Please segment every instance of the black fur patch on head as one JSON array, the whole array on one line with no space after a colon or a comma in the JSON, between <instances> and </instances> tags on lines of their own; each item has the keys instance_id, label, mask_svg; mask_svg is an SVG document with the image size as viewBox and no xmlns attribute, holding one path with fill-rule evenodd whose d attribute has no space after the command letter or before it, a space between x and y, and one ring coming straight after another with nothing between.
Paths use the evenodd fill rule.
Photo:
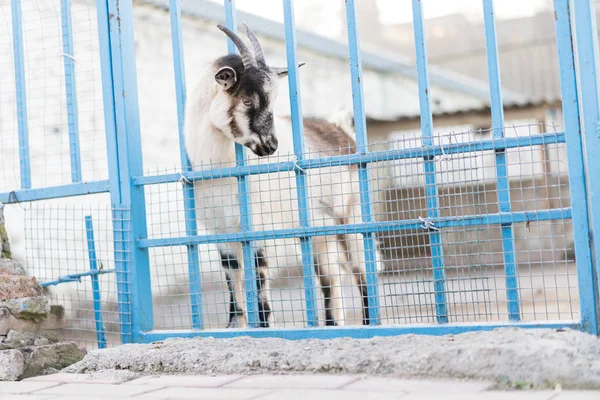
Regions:
<instances>
[{"instance_id":1,"label":"black fur patch on head","mask_svg":"<svg viewBox=\"0 0 600 400\"><path fill-rule=\"evenodd\" d=\"M230 111L232 112L244 98L248 98L253 100L253 105L247 108L246 115L250 124L251 131L257 134L271 133L273 126L273 118L272 114L269 110L270 103L269 94L265 92L265 88L270 88L272 76L271 71L255 67L244 68L240 55L227 55L216 60L215 65L217 69L228 66L234 69L238 78L235 84L229 91L233 99ZM234 120L232 124L232 133L234 137L243 136L240 128ZM254 102L257 98L258 103Z\"/></svg>"}]
</instances>

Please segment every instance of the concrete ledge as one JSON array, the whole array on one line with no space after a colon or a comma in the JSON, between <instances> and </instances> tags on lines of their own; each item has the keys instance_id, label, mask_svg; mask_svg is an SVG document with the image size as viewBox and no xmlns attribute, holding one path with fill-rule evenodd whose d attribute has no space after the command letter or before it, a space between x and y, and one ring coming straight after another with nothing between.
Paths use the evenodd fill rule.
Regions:
<instances>
[{"instance_id":1,"label":"concrete ledge","mask_svg":"<svg viewBox=\"0 0 600 400\"><path fill-rule=\"evenodd\" d=\"M255 339L246 337L230 339L171 339L151 344L125 345L109 349L92 351L81 361L65 369L64 372L81 373L113 369L127 370L143 374L203 374L207 375L310 374L368 375L401 378L433 378L470 379L491 381L501 388L543 388L554 389L558 384L564 388L600 389L600 338L576 331L563 330L503 328L488 332L471 332L458 335L436 336L403 335L395 337L378 337L370 339L356 339L342 338L327 340L314 339L290 341L272 338ZM242 381L231 384L239 385Z\"/></svg>"}]
</instances>

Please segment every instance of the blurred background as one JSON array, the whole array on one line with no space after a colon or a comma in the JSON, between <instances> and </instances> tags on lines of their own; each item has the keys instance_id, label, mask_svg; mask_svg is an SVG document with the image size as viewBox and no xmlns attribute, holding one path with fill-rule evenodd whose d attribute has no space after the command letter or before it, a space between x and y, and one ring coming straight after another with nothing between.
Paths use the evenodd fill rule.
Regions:
<instances>
[{"instance_id":1,"label":"blurred background","mask_svg":"<svg viewBox=\"0 0 600 400\"><path fill-rule=\"evenodd\" d=\"M482 6L481 0L423 0L435 145L493 140ZM373 150L398 149L410 151L422 146L411 0L356 0L362 59L368 138ZM563 129L560 85L552 0L497 0L495 8L506 138L528 138L541 133L560 133ZM22 0L33 188L70 183L69 139L61 35L60 1L56 0ZM144 169L151 174L179 171L177 116L168 0L134 0L135 40ZM105 194L43 202L7 206L6 217L15 257L26 261L31 272L43 281L86 268L85 233L82 222L85 207L105 208L94 213L100 243L99 252L111 265L110 199ZM299 60L307 64L300 70L302 109L306 117L326 118L352 109L344 1L296 0L295 6ZM515 255L519 270L524 319L574 318L578 312L571 220L514 223ZM442 240L454 320L506 319L498 304L504 302L503 249L499 225L443 229ZM95 0L72 0L72 8L83 181L108 179ZM427 229L387 233L379 238L387 274L381 293L388 297L382 304L389 321L432 322L431 253ZM507 150L512 211L560 209L570 207L568 173L564 144L548 144ZM441 217L498 213L494 150L438 156L435 163ZM394 162L378 162L370 165L377 221L427 217L423 158L410 158ZM0 193L19 189L19 166L10 0L0 0L0 54L10 55L0 58ZM184 54L187 86L191 87L204 66L226 52L225 36L215 26L225 18L221 0L182 0ZM154 289L159 300L155 308L160 327L186 327L188 322L186 250L182 248L151 249ZM280 0L236 0L238 22L248 24L260 39L271 66L286 65L282 4ZM185 234L181 185L176 183L147 187L149 237L173 237ZM218 256L213 248L201 248L203 274L216 274L203 280L205 287L220 284L205 300L224 309L227 302ZM275 112L280 115L289 114L288 86L282 83ZM292 302L301 315L301 289ZM222 324L225 313L215 312L209 316Z\"/></svg>"}]
</instances>

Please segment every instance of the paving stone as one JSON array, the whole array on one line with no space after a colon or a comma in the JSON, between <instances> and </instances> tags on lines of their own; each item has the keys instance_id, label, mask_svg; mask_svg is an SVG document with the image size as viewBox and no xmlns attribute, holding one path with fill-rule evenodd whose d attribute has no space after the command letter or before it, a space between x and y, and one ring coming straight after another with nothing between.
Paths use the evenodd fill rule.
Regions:
<instances>
[{"instance_id":1,"label":"paving stone","mask_svg":"<svg viewBox=\"0 0 600 400\"><path fill-rule=\"evenodd\" d=\"M75 400L92 399L96 399L98 400L98 397L91 397L71 396L53 396L43 400ZM118 396L120 397L111 396L106 400L124 400L141 399L145 398L143 394L138 397L134 397L130 396L124 397ZM178 399L167 399L169 400L176 400Z\"/></svg>"},{"instance_id":2,"label":"paving stone","mask_svg":"<svg viewBox=\"0 0 600 400\"><path fill-rule=\"evenodd\" d=\"M0 382L0 394L18 394L29 393L40 390L53 387L58 385L57 383L51 382ZM4 400L4 396L1 397Z\"/></svg>"},{"instance_id":3,"label":"paving stone","mask_svg":"<svg viewBox=\"0 0 600 400\"><path fill-rule=\"evenodd\" d=\"M563 391L551 400L600 400L600 391Z\"/></svg>"},{"instance_id":4,"label":"paving stone","mask_svg":"<svg viewBox=\"0 0 600 400\"><path fill-rule=\"evenodd\" d=\"M226 385L225 387L248 388L277 389L334 389L342 387L355 381L360 378L356 376L328 375L258 375L245 377Z\"/></svg>"},{"instance_id":5,"label":"paving stone","mask_svg":"<svg viewBox=\"0 0 600 400\"><path fill-rule=\"evenodd\" d=\"M496 392L457 393L445 393L441 392L435 393L410 393L401 399L403 400L550 400L554 400L555 392L551 391L546 391L542 392L536 391L498 391Z\"/></svg>"},{"instance_id":6,"label":"paving stone","mask_svg":"<svg viewBox=\"0 0 600 400\"><path fill-rule=\"evenodd\" d=\"M330 400L379 400L404 399L405 393L400 392L390 393L378 393L372 392L366 393L362 391L334 390L316 390L290 389L288 390L277 390L262 396L256 397L256 400L301 400L310 399L319 400L323 399Z\"/></svg>"},{"instance_id":7,"label":"paving stone","mask_svg":"<svg viewBox=\"0 0 600 400\"><path fill-rule=\"evenodd\" d=\"M467 382L451 380L411 380L387 378L367 378L356 381L344 387L344 389L351 390L389 392L395 392L399 391L410 392L432 392L455 393L480 392L493 386L493 382Z\"/></svg>"},{"instance_id":8,"label":"paving stone","mask_svg":"<svg viewBox=\"0 0 600 400\"><path fill-rule=\"evenodd\" d=\"M224 376L209 376L205 375L189 376L161 375L155 375L153 376L147 376L127 382L128 385L145 385L149 384L157 386L195 387L205 387L203 388L219 387L242 378L239 376L228 375Z\"/></svg>"},{"instance_id":9,"label":"paving stone","mask_svg":"<svg viewBox=\"0 0 600 400\"><path fill-rule=\"evenodd\" d=\"M79 383L102 384L118 384L130 381L139 377L139 375L133 372L125 370L112 370L108 371L100 371L88 374L57 373L48 375L43 375L30 378L23 380L28 382L31 381L52 382L63 383Z\"/></svg>"},{"instance_id":10,"label":"paving stone","mask_svg":"<svg viewBox=\"0 0 600 400\"><path fill-rule=\"evenodd\" d=\"M169 387L147 393L140 397L151 399L170 399L174 398L181 399L194 399L203 400L207 399L232 400L247 400L256 398L261 395L269 393L269 390L253 389L227 388L200 388L178 387ZM134 385L122 385L122 386L134 387Z\"/></svg>"},{"instance_id":11,"label":"paving stone","mask_svg":"<svg viewBox=\"0 0 600 400\"><path fill-rule=\"evenodd\" d=\"M114 396L100 397L76 395L52 395L46 400L81 400L85 399L96 400L104 399L109 400L123 400L142 399L146 397L142 394L138 396ZM158 400L157 398L153 400ZM168 400L173 400L172 398ZM96 386L92 386L92 388Z\"/></svg>"},{"instance_id":12,"label":"paving stone","mask_svg":"<svg viewBox=\"0 0 600 400\"><path fill-rule=\"evenodd\" d=\"M148 392L160 388L148 385L144 386L106 384L74 383L70 384L64 384L39 391L35 394L46 395L58 395L62 397L64 396L97 397L112 398L114 396L131 396ZM28 382L28 384L37 383L47 383L45 382Z\"/></svg>"}]
</instances>

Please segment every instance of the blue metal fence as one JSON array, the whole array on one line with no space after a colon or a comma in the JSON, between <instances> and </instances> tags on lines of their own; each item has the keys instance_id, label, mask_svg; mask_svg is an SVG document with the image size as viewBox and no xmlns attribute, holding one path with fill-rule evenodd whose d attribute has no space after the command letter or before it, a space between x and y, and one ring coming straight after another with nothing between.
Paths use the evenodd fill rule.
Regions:
<instances>
[{"instance_id":1,"label":"blue metal fence","mask_svg":"<svg viewBox=\"0 0 600 400\"><path fill-rule=\"evenodd\" d=\"M422 140L422 146L403 150L369 151L368 144L355 1L345 1L356 143L356 153L315 159L304 158L303 128L293 0L283 0L290 99L295 161L248 166L243 146L236 145L236 167L192 172L184 146L183 125L186 93L180 0L169 0L180 145L181 173L152 176L143 173L133 26L132 1L98 0L97 6L109 175L108 181L82 182L70 0L61 1L64 67L65 71L72 183L55 187L31 188L25 79L24 49L22 40L20 0L12 0L14 57L21 180L20 189L0 194L0 202L9 203L109 192L113 210L114 251L122 342L146 342L171 337L211 336L216 337L244 336L297 338L346 336L361 337L407 333L446 334L508 326L527 327L569 327L598 334L598 288L600 281L594 254L600 254L600 236L590 233L600 231L600 180L593 178L593 171L598 171L600 100L597 78L598 54L595 15L592 1L554 0L565 132L536 134L526 137L505 137L504 120L493 0L483 0L493 133L491 140L435 145L422 5L420 0L412 1ZM375 234L423 228L423 220L375 221L369 173L373 162L420 158L424 163L427 218L426 222L432 256L436 325L381 326L375 239ZM516 223L573 219L581 320L522 322L513 228ZM497 225L501 227L508 322L457 324L449 319L447 282L442 243L442 230L448 228ZM369 318L367 327L318 327L318 310L313 265L313 237L350 233L363 234ZM257 287L253 241L277 238L299 238L301 244L306 320L304 329L279 329L259 328ZM512 211L506 150L566 142L569 171L571 207L530 211ZM242 242L248 323L248 330L205 330L203 318L199 244ZM498 213L441 217L435 157L471 152L494 151ZM192 330L168 331L154 330L149 250L155 247L186 246ZM320 167L357 165L360 191L361 223L341 226L310 226L306 172ZM293 229L253 231L249 176L284 171L294 172L300 227ZM241 232L198 236L193 181L236 177L240 207ZM170 182L183 182L185 237L148 238L145 187ZM97 271L93 258L93 233L90 218L87 222L91 271L60 278L54 284L90 275L97 293L97 275L113 271ZM234 32L237 28L235 0L224 0L226 25ZM94 308L100 346L106 345L100 306ZM230 40L227 47L230 54L236 51Z\"/></svg>"}]
</instances>

